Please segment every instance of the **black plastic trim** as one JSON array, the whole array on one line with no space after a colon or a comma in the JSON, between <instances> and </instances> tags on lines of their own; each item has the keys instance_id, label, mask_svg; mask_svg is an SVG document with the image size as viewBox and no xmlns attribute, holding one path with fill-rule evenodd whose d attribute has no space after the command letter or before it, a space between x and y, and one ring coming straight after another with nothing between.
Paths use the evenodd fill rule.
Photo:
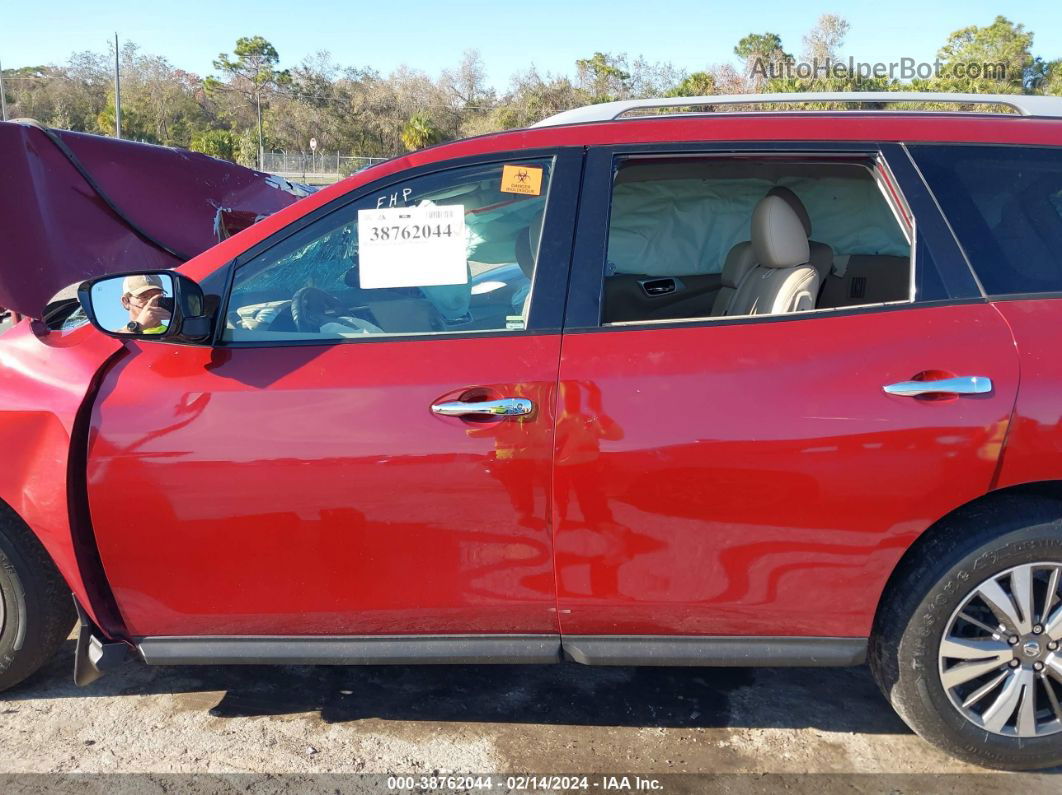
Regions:
<instances>
[{"instance_id":1,"label":"black plastic trim","mask_svg":"<svg viewBox=\"0 0 1062 795\"><path fill-rule=\"evenodd\" d=\"M75 558L89 604L100 623L102 632L107 637L119 640L126 638L125 624L102 563L89 508L89 492L87 475L89 441L92 424L92 414L99 392L117 364L131 354L128 346L121 346L106 358L96 370L86 390L85 396L75 415L71 430L66 474L68 519Z\"/></svg>"},{"instance_id":2,"label":"black plastic trim","mask_svg":"<svg viewBox=\"0 0 1062 795\"><path fill-rule=\"evenodd\" d=\"M950 224L940 206L906 147L901 144L883 144L882 152L915 219L920 243L927 244L932 260L948 295L953 298L983 297L984 293L973 269Z\"/></svg>"},{"instance_id":3,"label":"black plastic trim","mask_svg":"<svg viewBox=\"0 0 1062 795\"><path fill-rule=\"evenodd\" d=\"M189 664L317 664L340 665L375 664L549 664L569 661L590 665L732 666L857 666L866 660L867 638L801 637L659 636L602 635L584 636L538 635L260 636L150 637L139 639L137 646L145 662L152 665Z\"/></svg>"},{"instance_id":4,"label":"black plastic trim","mask_svg":"<svg viewBox=\"0 0 1062 795\"><path fill-rule=\"evenodd\" d=\"M461 635L439 636L408 635L372 636L324 636L156 637L142 638L137 645L146 664L330 664L334 665L383 664L456 664L479 663L512 664L560 663L560 637L556 635L515 635Z\"/></svg>"},{"instance_id":5,"label":"black plastic trim","mask_svg":"<svg viewBox=\"0 0 1062 795\"><path fill-rule=\"evenodd\" d=\"M324 339L266 340L258 341L248 340L222 343L216 346L220 349L231 350L251 348L332 347L337 345L356 344L360 345L391 342L451 340L460 339L495 338L499 337L512 338L558 335L562 331L558 328L538 330L495 330L471 332L432 332L417 334L367 335L353 339Z\"/></svg>"},{"instance_id":6,"label":"black plastic trim","mask_svg":"<svg viewBox=\"0 0 1062 795\"><path fill-rule=\"evenodd\" d=\"M865 662L868 638L815 637L647 636L564 636L563 649L566 658L582 664L624 666L637 665L725 667L729 666L812 667L855 666Z\"/></svg>"},{"instance_id":7,"label":"black plastic trim","mask_svg":"<svg viewBox=\"0 0 1062 795\"><path fill-rule=\"evenodd\" d=\"M922 302L901 302L881 304L873 304L833 309L771 315L712 317L663 320L652 322L604 325L597 327L582 327L565 329L564 334L575 334L673 329L773 323L799 322L895 311L911 311L948 306L988 303L988 298L966 298L962 299L944 299Z\"/></svg>"},{"instance_id":8,"label":"black plastic trim","mask_svg":"<svg viewBox=\"0 0 1062 795\"><path fill-rule=\"evenodd\" d=\"M988 295L988 301L993 302L1022 301L1039 300L1046 300L1062 298L1062 291L1053 291L1049 292L1034 292L1016 293L992 294Z\"/></svg>"},{"instance_id":9,"label":"black plastic trim","mask_svg":"<svg viewBox=\"0 0 1062 795\"><path fill-rule=\"evenodd\" d=\"M109 642L98 637L103 634L87 615L79 601L74 596L74 602L79 622L78 636L76 642L74 668L74 682L79 687L87 686L101 677L108 671L125 662L129 655L129 646L122 642Z\"/></svg>"}]
</instances>

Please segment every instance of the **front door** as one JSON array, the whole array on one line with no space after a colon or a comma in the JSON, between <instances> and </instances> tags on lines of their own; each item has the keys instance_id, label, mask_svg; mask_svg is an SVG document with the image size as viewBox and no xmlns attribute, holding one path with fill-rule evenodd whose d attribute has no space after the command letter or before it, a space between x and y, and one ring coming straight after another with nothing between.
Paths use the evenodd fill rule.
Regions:
<instances>
[{"instance_id":1,"label":"front door","mask_svg":"<svg viewBox=\"0 0 1062 795\"><path fill-rule=\"evenodd\" d=\"M90 508L101 557L130 636L543 634L557 632L552 542L548 519L554 399L560 350L558 285L564 285L580 157L549 153L391 178L284 232L238 261L219 339L213 348L130 342L130 352L106 376L93 412L88 467Z\"/></svg>"}]
</instances>

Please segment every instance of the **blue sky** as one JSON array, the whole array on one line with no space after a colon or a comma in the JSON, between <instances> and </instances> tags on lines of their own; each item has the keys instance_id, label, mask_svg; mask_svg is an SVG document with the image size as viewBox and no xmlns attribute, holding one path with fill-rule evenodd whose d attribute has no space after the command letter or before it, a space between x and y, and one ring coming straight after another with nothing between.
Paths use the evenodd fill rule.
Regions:
<instances>
[{"instance_id":1,"label":"blue sky","mask_svg":"<svg viewBox=\"0 0 1062 795\"><path fill-rule=\"evenodd\" d=\"M600 51L644 56L649 62L666 60L690 71L733 59L732 48L746 33L770 31L780 34L788 51L800 54L802 36L823 12L840 13L852 26L842 54L870 62L898 60L901 56L930 61L949 33L968 24L987 25L1001 12L1035 32L1034 53L1049 58L1062 57L1062 4L1056 0L1030 0L1018 6L979 0L960 2L897 0L867 4L836 3L814 4L760 0L754 3L679 0L584 2L573 0L474 1L464 0L361 2L354 0L256 0L188 0L178 3L119 0L91 3L80 0L51 0L46 5L0 1L0 62L7 68L65 61L71 52L85 49L104 50L116 30L122 39L136 41L144 51L165 56L176 66L204 76L219 52L231 50L237 36L263 35L277 47L284 68L319 50L329 50L341 65L370 66L386 74L402 63L436 76L442 68L456 64L465 48L479 48L494 86L506 88L511 74L533 63L543 72L573 73L575 59Z\"/></svg>"}]
</instances>

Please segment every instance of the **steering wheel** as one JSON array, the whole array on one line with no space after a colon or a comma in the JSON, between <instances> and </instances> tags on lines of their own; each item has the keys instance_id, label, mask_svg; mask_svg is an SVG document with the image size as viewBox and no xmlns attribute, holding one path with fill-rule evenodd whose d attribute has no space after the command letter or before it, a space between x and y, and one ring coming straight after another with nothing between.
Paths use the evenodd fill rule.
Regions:
<instances>
[{"instance_id":1,"label":"steering wheel","mask_svg":"<svg viewBox=\"0 0 1062 795\"><path fill-rule=\"evenodd\" d=\"M295 326L298 331L308 333L319 333L322 326L326 323L334 321L342 311L342 303L335 297L322 289L310 286L306 286L296 291L292 298L290 309Z\"/></svg>"}]
</instances>

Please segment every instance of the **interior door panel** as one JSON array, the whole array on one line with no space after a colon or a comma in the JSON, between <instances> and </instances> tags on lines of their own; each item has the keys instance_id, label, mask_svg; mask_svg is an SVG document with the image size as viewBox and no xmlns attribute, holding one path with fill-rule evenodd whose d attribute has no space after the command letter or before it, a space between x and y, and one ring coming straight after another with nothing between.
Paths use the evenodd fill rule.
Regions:
<instances>
[{"instance_id":1,"label":"interior door panel","mask_svg":"<svg viewBox=\"0 0 1062 795\"><path fill-rule=\"evenodd\" d=\"M702 317L710 315L715 296L721 287L721 273L668 277L628 274L615 274L604 279L604 304L607 308L606 322L621 322L658 317Z\"/></svg>"}]
</instances>

